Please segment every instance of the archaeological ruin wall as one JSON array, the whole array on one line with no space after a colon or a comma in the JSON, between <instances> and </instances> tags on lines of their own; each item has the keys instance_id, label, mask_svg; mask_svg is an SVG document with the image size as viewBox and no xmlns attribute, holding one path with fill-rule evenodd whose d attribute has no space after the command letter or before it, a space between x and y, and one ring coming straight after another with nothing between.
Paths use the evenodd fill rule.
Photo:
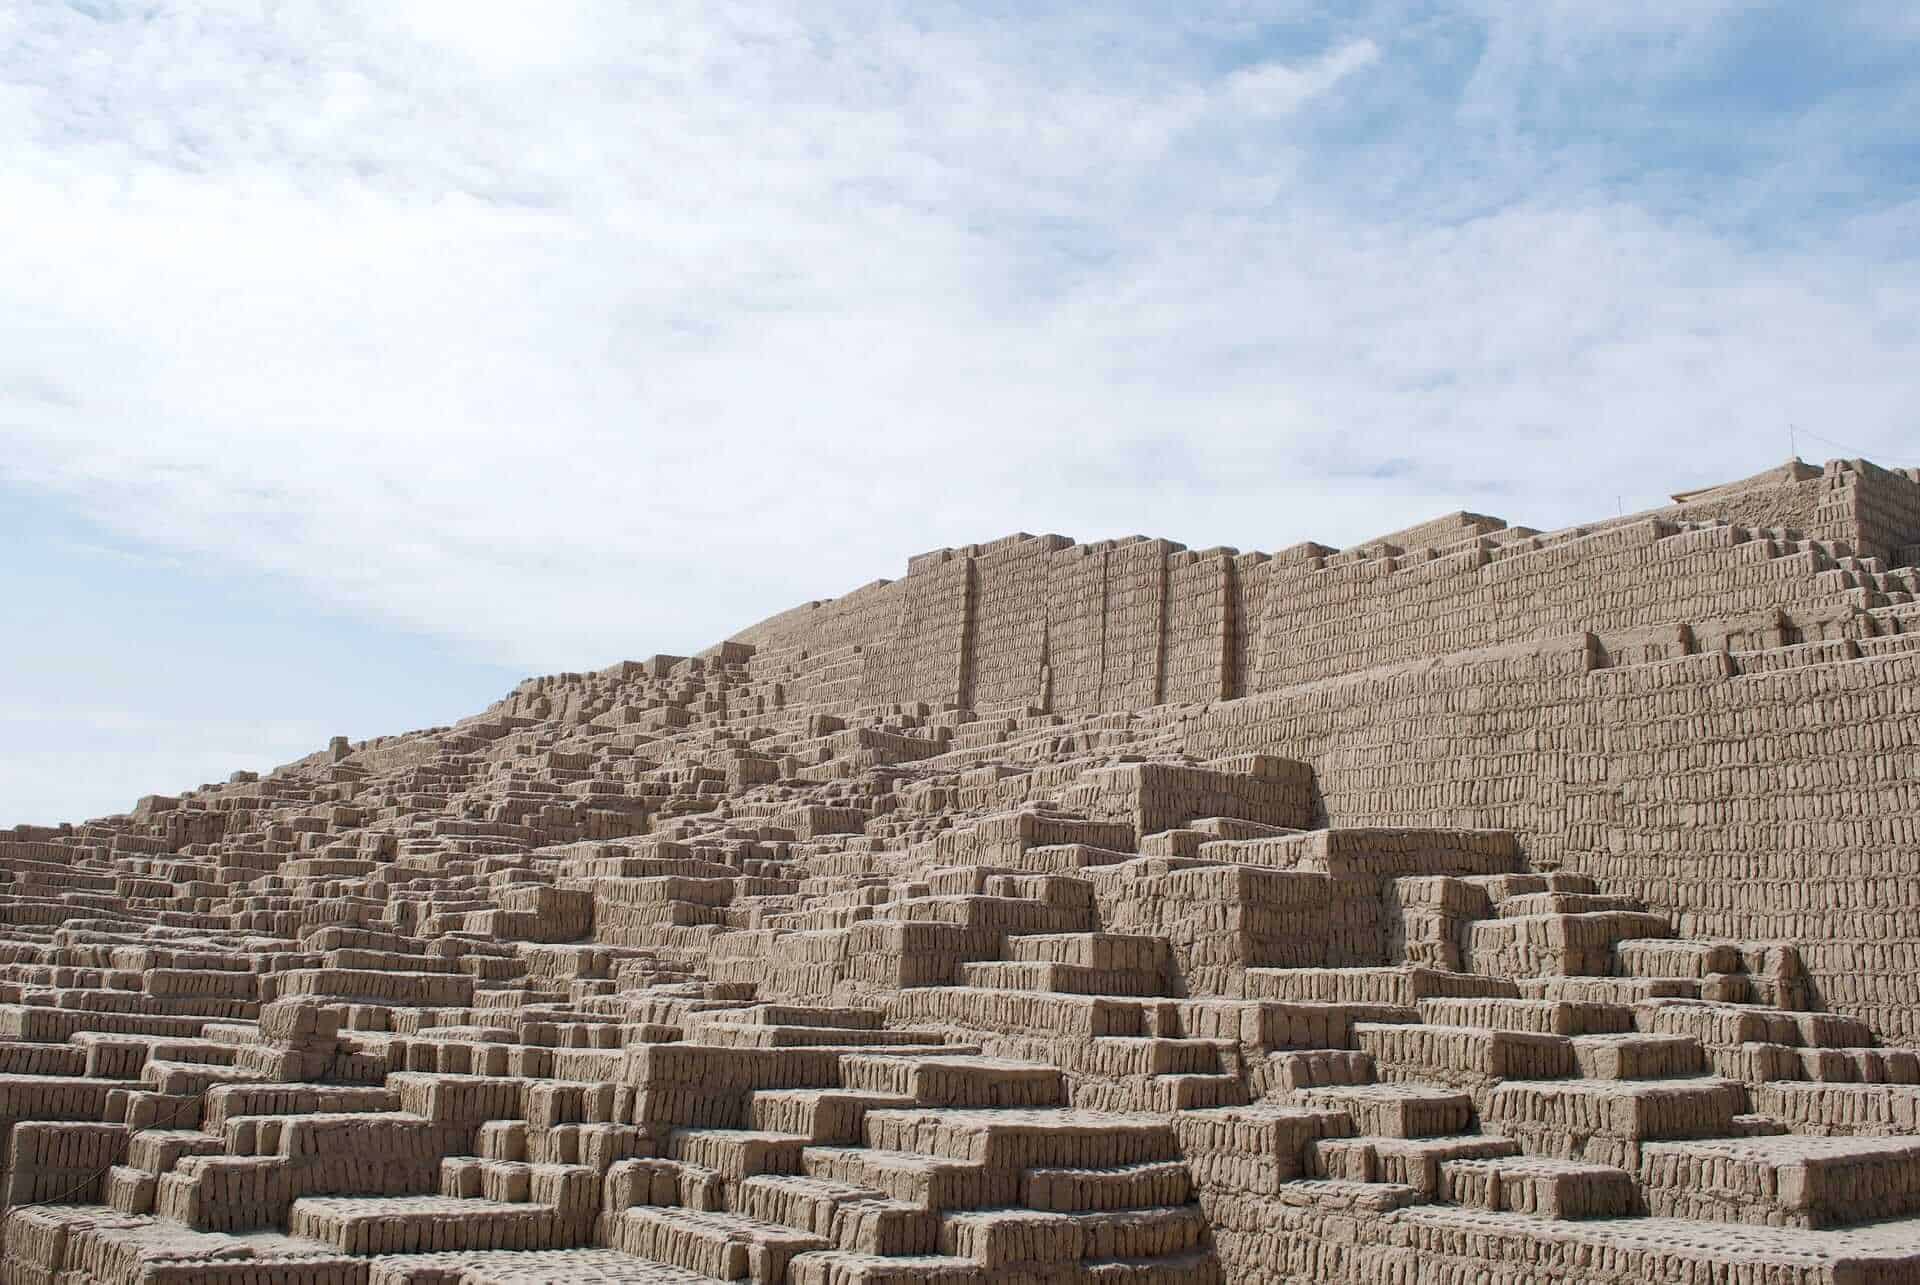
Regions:
<instances>
[{"instance_id":1,"label":"archaeological ruin wall","mask_svg":"<svg viewBox=\"0 0 1920 1285\"><path fill-rule=\"evenodd\" d=\"M22 1285L702 1285L1465 1285L1915 1285L1920 1266L1920 567L1920 474L1853 461L1794 463L1655 510L1547 533L1462 511L1339 550L1307 542L1271 554L1023 534L911 558L906 576L778 615L704 651L537 677L455 725L326 746L289 764L139 801L127 814L0 830L0 1281Z\"/></svg>"},{"instance_id":2,"label":"archaeological ruin wall","mask_svg":"<svg viewBox=\"0 0 1920 1285\"><path fill-rule=\"evenodd\" d=\"M987 544L937 550L910 560L907 577L784 613L735 636L764 650L835 658L853 683L833 690L860 705L923 701L980 709L1036 704L1063 714L1237 698L1402 661L1587 630L1608 634L1673 622L1697 631L1705 648L1758 644L1766 630L1799 627L1752 618L1846 606L1853 585L1848 573L1828 569L1829 549L1886 563L1920 539L1920 485L1913 470L1892 471L1861 461L1836 461L1819 470L1797 462L1744 481L1682 496L1665 509L1544 534L1476 514L1455 514L1342 551L1307 543L1274 554L1202 551L1144 537L1082 545L1060 536L1012 536Z\"/></svg>"},{"instance_id":3,"label":"archaeological ruin wall","mask_svg":"<svg viewBox=\"0 0 1920 1285\"><path fill-rule=\"evenodd\" d=\"M1449 825L1514 829L1534 864L1591 874L1603 888L1638 897L1698 935L1799 941L1819 1001L1904 1041L1920 1041L1920 936L1912 929L1920 885L1920 654L1875 655L1875 639L1803 644L1758 658L1715 651L1596 670L1591 640L1578 637L1347 677L1196 712L1183 737L1198 753L1269 752L1313 763L1329 823L1342 826Z\"/></svg>"},{"instance_id":4,"label":"archaeological ruin wall","mask_svg":"<svg viewBox=\"0 0 1920 1285\"><path fill-rule=\"evenodd\" d=\"M1920 939L1894 920L1899 908L1920 904L1920 769L1903 747L1920 744L1911 655L1884 641L1920 626L1920 615L1888 600L1849 559L1898 560L1920 545L1920 472L1847 459L1818 468L1798 462L1737 482L1680 495L1664 509L1548 533L1458 512L1342 551L1308 543L1276 554L1198 551L1143 537L1081 545L1060 536L1020 537L921 555L904 578L775 618L738 636L773 644L769 659L823 646L837 660L838 690L798 689L803 698L838 694L856 706L924 702L983 710L1028 706L1068 713L1205 705L1183 724L1182 741L1208 755L1259 749L1314 764L1329 820L1342 825L1460 824L1516 830L1533 860L1591 874L1706 933L1808 940L1808 963L1824 1001L1903 1037L1920 1033Z\"/></svg>"}]
</instances>

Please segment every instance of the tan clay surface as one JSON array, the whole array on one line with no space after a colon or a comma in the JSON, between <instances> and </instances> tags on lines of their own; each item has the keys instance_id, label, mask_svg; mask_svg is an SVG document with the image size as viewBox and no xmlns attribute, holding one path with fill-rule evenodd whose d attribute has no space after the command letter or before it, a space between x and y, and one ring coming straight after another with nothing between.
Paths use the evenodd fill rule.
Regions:
<instances>
[{"instance_id":1,"label":"tan clay surface","mask_svg":"<svg viewBox=\"0 0 1920 1285\"><path fill-rule=\"evenodd\" d=\"M549 1281L960 1282L1835 1285L1920 1281L1920 903L1920 470L1796 462L1644 514L1548 533L1459 512L1342 551L1308 543L1269 554L1024 535L912 557L905 576L777 615L706 651L536 679L459 725L350 744L83 824L0 830L0 1273L4 1285L500 1285Z\"/></svg>"}]
</instances>

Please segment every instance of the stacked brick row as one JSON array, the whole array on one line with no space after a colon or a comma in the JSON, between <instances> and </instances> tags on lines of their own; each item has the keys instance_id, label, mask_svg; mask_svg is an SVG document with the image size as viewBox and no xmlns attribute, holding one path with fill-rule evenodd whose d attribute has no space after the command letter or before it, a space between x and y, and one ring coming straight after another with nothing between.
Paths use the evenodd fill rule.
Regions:
<instances>
[{"instance_id":1,"label":"stacked brick row","mask_svg":"<svg viewBox=\"0 0 1920 1285\"><path fill-rule=\"evenodd\" d=\"M1814 574L1831 563L1825 554L1728 526L1690 532L1656 519L1588 534L1486 547L1484 542L1428 560L1389 556L1279 575L1268 590L1266 615L1261 624L1255 690L1267 691L1416 658L1492 646L1518 639L1590 630L1602 634L1661 622L1724 619L1827 599Z\"/></svg>"},{"instance_id":2,"label":"stacked brick row","mask_svg":"<svg viewBox=\"0 0 1920 1285\"><path fill-rule=\"evenodd\" d=\"M713 650L531 680L476 719L318 754L80 826L21 828L0 841L0 1157L7 1280L328 1282L762 1279L828 1285L897 1280L1656 1279L1747 1283L1910 1279L1920 1268L1920 1057L1875 1039L1902 1026L1902 917L1914 900L1916 663L1904 629L1912 579L1869 562L1721 526L1661 536L1645 521L1550 537L1460 513L1340 553L1315 545L1246 558L1138 539L1083 546L1025 536L915 558L905 579L787 614ZM1297 586L1375 586L1382 609L1447 610L1447 592L1545 567L1588 589L1596 624L1557 641L1554 587L1494 645L1449 658L1423 654L1498 611L1339 640L1334 659L1410 647L1419 663L1330 676L1237 700L1263 643L1248 623L1329 606ZM1681 496L1677 512L1898 528L1910 476L1850 463ZM1691 593L1704 614L1675 618L1660 604ZM1874 1029L1821 1003L1889 1019Z\"/></svg>"}]
</instances>

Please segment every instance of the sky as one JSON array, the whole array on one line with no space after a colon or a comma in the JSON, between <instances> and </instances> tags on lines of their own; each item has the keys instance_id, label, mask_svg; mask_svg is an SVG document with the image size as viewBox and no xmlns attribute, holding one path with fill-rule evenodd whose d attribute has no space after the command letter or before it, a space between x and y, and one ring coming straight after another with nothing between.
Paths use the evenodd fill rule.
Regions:
<instances>
[{"instance_id":1,"label":"sky","mask_svg":"<svg viewBox=\"0 0 1920 1285\"><path fill-rule=\"evenodd\" d=\"M447 723L483 708L524 676L699 649L768 614L903 571L909 554L1024 531L1274 549L1309 538L1340 546L1461 507L1552 528L1804 457L1920 463L1914 408L1920 308L1920 9L1902 0L1759 3L1728 0L1383 0L1069 4L388 0L11 0L0 7L0 826L89 817L354 738Z\"/></svg>"}]
</instances>

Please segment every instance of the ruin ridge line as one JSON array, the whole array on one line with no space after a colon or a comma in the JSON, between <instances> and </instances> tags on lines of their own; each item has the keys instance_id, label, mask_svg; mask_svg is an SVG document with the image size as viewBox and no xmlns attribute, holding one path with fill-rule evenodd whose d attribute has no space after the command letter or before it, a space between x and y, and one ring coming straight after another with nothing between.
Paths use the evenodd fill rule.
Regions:
<instances>
[{"instance_id":1,"label":"ruin ridge line","mask_svg":"<svg viewBox=\"0 0 1920 1285\"><path fill-rule=\"evenodd\" d=\"M1907 931L1920 887L1920 470L1797 461L1636 515L1547 533L1458 512L1342 550L1309 543L1272 553L1023 535L915 556L903 576L774 616L705 651L535 679L461 723L327 749L85 823L0 830L0 1276L10 1283L793 1282L1695 1282L1820 1285L1920 1279L1920 936Z\"/></svg>"}]
</instances>

